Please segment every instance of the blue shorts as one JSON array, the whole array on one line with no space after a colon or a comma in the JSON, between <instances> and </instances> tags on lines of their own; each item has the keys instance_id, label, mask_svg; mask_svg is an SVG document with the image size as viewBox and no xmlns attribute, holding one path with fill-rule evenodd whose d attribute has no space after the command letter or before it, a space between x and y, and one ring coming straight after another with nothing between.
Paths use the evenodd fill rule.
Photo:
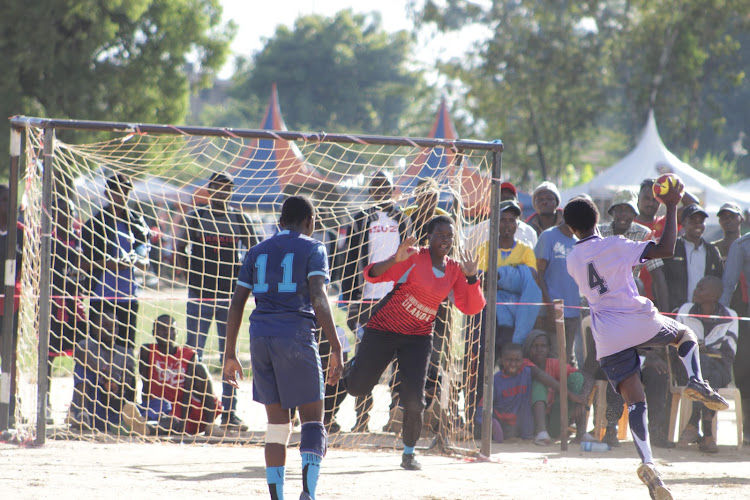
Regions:
<instances>
[{"instance_id":1,"label":"blue shorts","mask_svg":"<svg viewBox=\"0 0 750 500\"><path fill-rule=\"evenodd\" d=\"M292 337L271 337L251 336L250 343L251 362L253 373L253 400L265 405L279 403L286 409L322 400L325 396L322 366L317 345L313 336L309 334Z\"/></svg>"},{"instance_id":2,"label":"blue shorts","mask_svg":"<svg viewBox=\"0 0 750 500\"><path fill-rule=\"evenodd\" d=\"M641 367L641 363L637 350L642 348L659 347L666 346L673 343L680 329L686 328L685 326L666 316L658 315L659 319L662 323L662 327L656 335L651 339L641 344L602 358L599 361L601 367L614 390L619 393L618 387L620 383L628 378L636 372L640 375Z\"/></svg>"}]
</instances>

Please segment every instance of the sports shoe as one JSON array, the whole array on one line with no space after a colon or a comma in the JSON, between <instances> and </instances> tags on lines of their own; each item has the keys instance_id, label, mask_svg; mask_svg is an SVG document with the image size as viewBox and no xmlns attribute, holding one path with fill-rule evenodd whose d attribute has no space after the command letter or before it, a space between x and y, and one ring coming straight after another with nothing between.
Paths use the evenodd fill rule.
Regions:
<instances>
[{"instance_id":1,"label":"sports shoe","mask_svg":"<svg viewBox=\"0 0 750 500\"><path fill-rule=\"evenodd\" d=\"M403 454L402 457L401 467L406 470L421 470L422 468L421 464L417 461L414 454Z\"/></svg>"},{"instance_id":2,"label":"sports shoe","mask_svg":"<svg viewBox=\"0 0 750 500\"><path fill-rule=\"evenodd\" d=\"M729 408L727 401L705 382L694 377L691 377L688 382L684 392L690 399L703 403L708 409L715 411L721 411Z\"/></svg>"},{"instance_id":3,"label":"sports shoe","mask_svg":"<svg viewBox=\"0 0 750 500\"><path fill-rule=\"evenodd\" d=\"M612 448L621 446L619 439L617 434L618 432L616 428L610 427L606 429L605 434L602 439L602 442L606 443Z\"/></svg>"},{"instance_id":4,"label":"sports shoe","mask_svg":"<svg viewBox=\"0 0 750 500\"><path fill-rule=\"evenodd\" d=\"M341 431L341 427L338 423L337 421L333 420L331 422L325 423L325 426L328 434L335 434Z\"/></svg>"},{"instance_id":5,"label":"sports shoe","mask_svg":"<svg viewBox=\"0 0 750 500\"><path fill-rule=\"evenodd\" d=\"M715 437L711 436L712 437L703 437L699 444L699 450L704 453L709 453L714 454L719 452L719 449L717 445Z\"/></svg>"},{"instance_id":6,"label":"sports shoe","mask_svg":"<svg viewBox=\"0 0 750 500\"><path fill-rule=\"evenodd\" d=\"M229 430L244 432L248 432L249 428L236 414L232 412L233 413L224 413L222 419L223 425Z\"/></svg>"},{"instance_id":7,"label":"sports shoe","mask_svg":"<svg viewBox=\"0 0 750 500\"><path fill-rule=\"evenodd\" d=\"M355 425L352 429L351 432L356 433L369 433L369 429L368 427L369 421L369 417L367 418L359 419L357 420Z\"/></svg>"},{"instance_id":8,"label":"sports shoe","mask_svg":"<svg viewBox=\"0 0 750 500\"><path fill-rule=\"evenodd\" d=\"M70 430L85 431L92 430L91 418L87 413L79 409L80 410L73 409L72 406L66 418L66 422L69 426Z\"/></svg>"},{"instance_id":9,"label":"sports shoe","mask_svg":"<svg viewBox=\"0 0 750 500\"><path fill-rule=\"evenodd\" d=\"M658 472L652 463L644 463L639 466L637 473L639 478L648 488L650 496L652 500L673 500L671 492L664 484Z\"/></svg>"},{"instance_id":10,"label":"sports shoe","mask_svg":"<svg viewBox=\"0 0 750 500\"><path fill-rule=\"evenodd\" d=\"M692 444L698 443L700 439L700 434L696 425L688 424L682 431L679 438L678 443L678 447L687 447Z\"/></svg>"}]
</instances>

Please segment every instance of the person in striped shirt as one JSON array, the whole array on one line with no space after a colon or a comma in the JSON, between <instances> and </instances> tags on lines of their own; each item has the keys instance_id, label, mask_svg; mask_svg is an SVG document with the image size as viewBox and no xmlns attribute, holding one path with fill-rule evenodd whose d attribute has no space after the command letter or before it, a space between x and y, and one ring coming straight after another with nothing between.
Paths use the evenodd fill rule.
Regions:
<instances>
[{"instance_id":1,"label":"person in striped shirt","mask_svg":"<svg viewBox=\"0 0 750 500\"><path fill-rule=\"evenodd\" d=\"M345 372L343 380L348 393L354 396L368 394L378 382L383 372L395 356L401 373L400 399L404 409L403 428L402 434L404 445L401 467L408 470L418 470L422 468L415 458L414 449L422 429L425 403L424 390L437 308L452 292L455 305L466 314L473 315L479 313L486 304L477 275L477 259L463 251L458 262L448 256L454 243L455 229L452 219L446 216L436 216L426 226L428 246L420 248L412 247L418 240L412 236L406 238L399 246L395 254L388 259L368 265L364 271L365 280L373 283L394 282L394 289L377 304L372 315L366 324L360 346L356 356Z\"/></svg>"}]
</instances>

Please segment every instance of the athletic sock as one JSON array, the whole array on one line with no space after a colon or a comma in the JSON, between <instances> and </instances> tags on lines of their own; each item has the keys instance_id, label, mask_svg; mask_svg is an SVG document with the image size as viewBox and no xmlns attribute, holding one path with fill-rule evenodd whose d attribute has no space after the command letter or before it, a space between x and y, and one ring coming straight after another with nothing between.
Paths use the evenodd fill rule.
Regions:
<instances>
[{"instance_id":1,"label":"athletic sock","mask_svg":"<svg viewBox=\"0 0 750 500\"><path fill-rule=\"evenodd\" d=\"M315 500L315 494L321 466L322 458L314 453L301 453L302 465L303 491L309 495L311 499Z\"/></svg>"},{"instance_id":2,"label":"athletic sock","mask_svg":"<svg viewBox=\"0 0 750 500\"><path fill-rule=\"evenodd\" d=\"M413 446L408 446L404 445L404 449L403 454L409 455L413 455L415 452L415 447Z\"/></svg>"},{"instance_id":3,"label":"athletic sock","mask_svg":"<svg viewBox=\"0 0 750 500\"><path fill-rule=\"evenodd\" d=\"M302 460L302 468L303 490L306 493L314 500L322 460L325 455L327 448L327 435L323 423L318 421L303 423L301 427L300 448L300 452Z\"/></svg>"},{"instance_id":4,"label":"athletic sock","mask_svg":"<svg viewBox=\"0 0 750 500\"><path fill-rule=\"evenodd\" d=\"M628 407L628 412L629 424L636 448L641 458L643 463L653 463L653 458L649 440L647 420L647 407L645 402L638 402Z\"/></svg>"},{"instance_id":5,"label":"athletic sock","mask_svg":"<svg viewBox=\"0 0 750 500\"><path fill-rule=\"evenodd\" d=\"M697 344L691 340L687 340L678 346L677 350L679 357L686 369L688 377L693 377L703 382L700 364L699 355L699 350Z\"/></svg>"},{"instance_id":6,"label":"athletic sock","mask_svg":"<svg viewBox=\"0 0 750 500\"><path fill-rule=\"evenodd\" d=\"M267 467L266 469L267 481L271 500L284 500L283 490L285 477L285 466L279 466L277 467Z\"/></svg>"}]
</instances>

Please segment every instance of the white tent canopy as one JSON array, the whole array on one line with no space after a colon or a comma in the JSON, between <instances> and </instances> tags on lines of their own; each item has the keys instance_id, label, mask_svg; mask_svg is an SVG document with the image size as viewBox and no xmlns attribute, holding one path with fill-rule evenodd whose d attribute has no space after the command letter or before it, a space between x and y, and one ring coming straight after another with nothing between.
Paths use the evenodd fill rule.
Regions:
<instances>
[{"instance_id":1,"label":"white tent canopy","mask_svg":"<svg viewBox=\"0 0 750 500\"><path fill-rule=\"evenodd\" d=\"M744 208L750 207L750 193L737 191L722 186L718 181L695 169L679 159L666 148L659 135L653 112L651 111L639 141L635 148L627 155L619 161L599 174L588 182L563 191L561 195L563 203L577 195L585 193L596 199L610 200L616 191L627 188L638 190L641 181L648 178L655 178L665 173L674 173L680 177L688 190L696 195L710 214L714 216L722 204L731 201L738 203Z\"/></svg>"}]
</instances>

